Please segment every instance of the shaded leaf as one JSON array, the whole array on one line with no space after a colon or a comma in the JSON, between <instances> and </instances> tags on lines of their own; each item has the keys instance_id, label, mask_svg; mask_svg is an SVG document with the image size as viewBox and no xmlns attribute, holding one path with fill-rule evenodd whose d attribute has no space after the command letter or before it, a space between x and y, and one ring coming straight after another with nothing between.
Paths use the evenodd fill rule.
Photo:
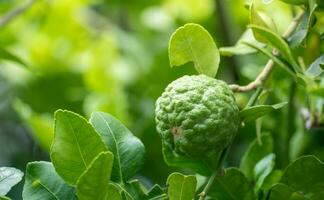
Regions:
<instances>
[{"instance_id":1,"label":"shaded leaf","mask_svg":"<svg viewBox=\"0 0 324 200\"><path fill-rule=\"evenodd\" d=\"M80 200L90 200L94 199L99 200L108 200L110 195L109 192L109 182L112 168L113 164L113 154L109 152L102 152L96 157L88 167L86 171L81 175L77 182L76 189L76 194Z\"/></svg>"},{"instance_id":2,"label":"shaded leaf","mask_svg":"<svg viewBox=\"0 0 324 200\"><path fill-rule=\"evenodd\" d=\"M323 191L324 185L324 164L314 156L303 156L288 165L282 177L281 182L285 184L295 192L298 192L303 194L311 199L324 199L324 189ZM319 198L310 198L315 196Z\"/></svg>"},{"instance_id":3,"label":"shaded leaf","mask_svg":"<svg viewBox=\"0 0 324 200\"><path fill-rule=\"evenodd\" d=\"M165 161L167 165L171 166L176 167L188 168L194 170L194 171L203 175L209 175L211 174L211 170L210 169L203 161L191 158L186 157L175 153L168 145L165 145L162 141L162 150L164 161Z\"/></svg>"},{"instance_id":4,"label":"shaded leaf","mask_svg":"<svg viewBox=\"0 0 324 200\"><path fill-rule=\"evenodd\" d=\"M293 56L289 46L282 37L277 34L274 32L266 28L254 25L250 25L249 27L253 30L253 32L258 34L258 36L264 38L261 40L266 40L269 44L279 51L282 55L294 68L296 72L299 72L301 70L295 65L297 65L295 60Z\"/></svg>"},{"instance_id":5,"label":"shaded leaf","mask_svg":"<svg viewBox=\"0 0 324 200\"><path fill-rule=\"evenodd\" d=\"M103 151L108 151L99 135L89 123L84 118L79 115L69 111L59 110L55 112L55 117L54 140L51 149L51 159L56 170L59 175L67 182L73 185L75 185L78 179L81 175L88 167L92 161L97 155Z\"/></svg>"},{"instance_id":6,"label":"shaded leaf","mask_svg":"<svg viewBox=\"0 0 324 200\"><path fill-rule=\"evenodd\" d=\"M189 23L177 29L172 35L169 42L169 57L171 66L179 66L189 62L193 62L196 69L200 74L204 74L211 77L215 77L219 67L220 57L218 49L214 41L208 31L201 26L197 24Z\"/></svg>"},{"instance_id":7,"label":"shaded leaf","mask_svg":"<svg viewBox=\"0 0 324 200\"><path fill-rule=\"evenodd\" d=\"M109 114L101 112L95 112L91 115L90 122L101 136L109 150L114 154L114 162L112 174L112 180L119 182L125 181L134 176L137 171L143 163L145 151L145 148L141 141L136 137L119 121L115 118Z\"/></svg>"},{"instance_id":8,"label":"shaded leaf","mask_svg":"<svg viewBox=\"0 0 324 200\"><path fill-rule=\"evenodd\" d=\"M271 189L273 186L279 182L283 174L284 173L280 170L275 170L273 171L265 178L261 188L266 191Z\"/></svg>"},{"instance_id":9,"label":"shaded leaf","mask_svg":"<svg viewBox=\"0 0 324 200\"><path fill-rule=\"evenodd\" d=\"M271 135L267 133L262 135L261 136L261 143L260 145L257 139L253 140L246 151L242 159L240 164L240 168L245 175L251 180L253 179L253 171L256 164L263 158L267 155L272 153L273 151L273 140Z\"/></svg>"},{"instance_id":10,"label":"shaded leaf","mask_svg":"<svg viewBox=\"0 0 324 200\"><path fill-rule=\"evenodd\" d=\"M0 167L0 196L4 196L5 195L9 192L12 187L21 181L23 176L23 172L15 168L9 167Z\"/></svg>"},{"instance_id":11,"label":"shaded leaf","mask_svg":"<svg viewBox=\"0 0 324 200\"><path fill-rule=\"evenodd\" d=\"M256 181L255 185L255 189L258 190L260 189L264 182L266 178L272 171L274 167L275 163L275 155L272 153L263 158L255 165L254 170L254 176Z\"/></svg>"},{"instance_id":12,"label":"shaded leaf","mask_svg":"<svg viewBox=\"0 0 324 200\"><path fill-rule=\"evenodd\" d=\"M26 175L24 187L22 197L23 195L23 199L34 200L46 199L47 200L59 200L76 199L74 193L74 188L66 184L63 180L55 171L53 165L49 162L39 161L41 162L32 162L27 164Z\"/></svg>"},{"instance_id":13,"label":"shaded leaf","mask_svg":"<svg viewBox=\"0 0 324 200\"><path fill-rule=\"evenodd\" d=\"M279 109L283 107L287 104L287 102L284 102L280 103L272 105L258 105L247 108L240 111L240 116L241 120L245 122L252 121L269 113L272 111Z\"/></svg>"},{"instance_id":14,"label":"shaded leaf","mask_svg":"<svg viewBox=\"0 0 324 200\"><path fill-rule=\"evenodd\" d=\"M195 176L191 175L186 176L179 173L172 173L168 178L167 182L168 188L168 196L170 200L190 200L194 199L197 182L197 181Z\"/></svg>"},{"instance_id":15,"label":"shaded leaf","mask_svg":"<svg viewBox=\"0 0 324 200\"><path fill-rule=\"evenodd\" d=\"M216 178L210 190L209 195L213 198L224 200L254 200L256 199L254 193L252 186L247 179L243 174L242 172L235 168L229 168L225 170L224 175L217 177Z\"/></svg>"},{"instance_id":16,"label":"shaded leaf","mask_svg":"<svg viewBox=\"0 0 324 200\"><path fill-rule=\"evenodd\" d=\"M324 54L323 54L314 61L307 70L306 73L307 76L314 78L320 76L322 74L324 70L322 66L320 65L324 65Z\"/></svg>"},{"instance_id":17,"label":"shaded leaf","mask_svg":"<svg viewBox=\"0 0 324 200\"><path fill-rule=\"evenodd\" d=\"M0 196L0 200L12 200L8 197L4 196Z\"/></svg>"}]
</instances>

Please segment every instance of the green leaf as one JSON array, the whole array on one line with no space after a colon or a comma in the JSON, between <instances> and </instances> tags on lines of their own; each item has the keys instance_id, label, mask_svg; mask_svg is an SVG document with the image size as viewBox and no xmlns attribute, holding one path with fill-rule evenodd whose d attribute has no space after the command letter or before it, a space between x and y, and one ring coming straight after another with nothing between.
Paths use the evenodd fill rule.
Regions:
<instances>
[{"instance_id":1,"label":"green leaf","mask_svg":"<svg viewBox=\"0 0 324 200\"><path fill-rule=\"evenodd\" d=\"M109 182L108 188L109 200L122 200L122 196L119 189L114 185L110 183Z\"/></svg>"},{"instance_id":2,"label":"green leaf","mask_svg":"<svg viewBox=\"0 0 324 200\"><path fill-rule=\"evenodd\" d=\"M4 49L0 48L0 60L5 60L15 62L21 65L22 66L27 67L26 63L21 60L20 58L8 51Z\"/></svg>"},{"instance_id":3,"label":"green leaf","mask_svg":"<svg viewBox=\"0 0 324 200\"><path fill-rule=\"evenodd\" d=\"M244 42L247 42L256 46L259 48L262 48L266 46L264 44L259 42L254 38L253 33L251 29L247 29L242 35L234 46L226 47L221 47L220 50L220 54L224 56L243 55L248 54L255 53L258 51L254 48L252 48L244 44Z\"/></svg>"},{"instance_id":4,"label":"green leaf","mask_svg":"<svg viewBox=\"0 0 324 200\"><path fill-rule=\"evenodd\" d=\"M225 170L225 174L216 178L210 190L209 195L213 198L223 200L254 200L256 199L254 193L252 186L242 172L235 168L229 168Z\"/></svg>"},{"instance_id":5,"label":"green leaf","mask_svg":"<svg viewBox=\"0 0 324 200\"><path fill-rule=\"evenodd\" d=\"M12 200L8 197L4 196L0 196L0 200Z\"/></svg>"},{"instance_id":6,"label":"green leaf","mask_svg":"<svg viewBox=\"0 0 324 200\"><path fill-rule=\"evenodd\" d=\"M254 176L256 181L255 185L255 189L258 190L260 189L264 182L266 178L272 171L274 167L275 163L275 155L272 153L266 156L257 163L254 168Z\"/></svg>"},{"instance_id":7,"label":"green leaf","mask_svg":"<svg viewBox=\"0 0 324 200\"><path fill-rule=\"evenodd\" d=\"M132 177L136 173L143 163L144 156L145 152L145 148L141 141L136 137L119 121L115 118L109 114L101 112L94 112L91 116L90 121L98 133L100 134L109 150L114 154L114 162L112 174L112 180L118 182L122 182L127 180Z\"/></svg>"},{"instance_id":8,"label":"green leaf","mask_svg":"<svg viewBox=\"0 0 324 200\"><path fill-rule=\"evenodd\" d=\"M270 44L272 46L278 50L282 55L293 67L296 72L299 72L300 70L297 65L295 60L293 56L289 46L285 41L284 39L274 32L266 28L254 25L250 25L249 27L253 30L254 33L256 33Z\"/></svg>"},{"instance_id":9,"label":"green leaf","mask_svg":"<svg viewBox=\"0 0 324 200\"><path fill-rule=\"evenodd\" d=\"M24 187L22 197L23 195L23 199L34 200L46 199L49 200L59 200L76 199L74 193L74 188L68 185L63 181L61 177L58 176L52 164L53 163L41 161L39 162L32 162L27 164L26 174Z\"/></svg>"},{"instance_id":10,"label":"green leaf","mask_svg":"<svg viewBox=\"0 0 324 200\"><path fill-rule=\"evenodd\" d=\"M196 172L206 176L211 174L211 170L210 169L203 161L191 158L186 157L175 153L168 145L165 145L162 141L162 151L164 159L167 165L171 166L176 167L188 168L193 170Z\"/></svg>"},{"instance_id":11,"label":"green leaf","mask_svg":"<svg viewBox=\"0 0 324 200\"><path fill-rule=\"evenodd\" d=\"M109 193L109 182L111 174L113 163L113 159L114 157L112 153L108 152L102 152L96 157L88 167L86 171L81 175L77 182L76 189L76 194L80 200L91 200L95 199L98 200L108 200L110 195Z\"/></svg>"},{"instance_id":12,"label":"green leaf","mask_svg":"<svg viewBox=\"0 0 324 200\"><path fill-rule=\"evenodd\" d=\"M307 4L308 2L308 0L280 0L286 3L292 4L295 5Z\"/></svg>"},{"instance_id":13,"label":"green leaf","mask_svg":"<svg viewBox=\"0 0 324 200\"><path fill-rule=\"evenodd\" d=\"M247 108L240 111L240 116L241 120L245 122L252 121L269 113L275 110L279 109L283 107L287 104L287 102L284 102L280 103L272 105L258 105Z\"/></svg>"},{"instance_id":14,"label":"green leaf","mask_svg":"<svg viewBox=\"0 0 324 200\"><path fill-rule=\"evenodd\" d=\"M23 172L15 168L9 167L0 167L0 196L4 196L5 195L9 192L12 187L21 181L23 176Z\"/></svg>"},{"instance_id":15,"label":"green leaf","mask_svg":"<svg viewBox=\"0 0 324 200\"><path fill-rule=\"evenodd\" d=\"M281 183L277 184L272 188L272 189L270 193L269 200L289 200L293 193L293 190L286 185Z\"/></svg>"},{"instance_id":16,"label":"green leaf","mask_svg":"<svg viewBox=\"0 0 324 200\"><path fill-rule=\"evenodd\" d=\"M104 143L97 132L94 129L84 118L79 115L69 111L57 110L55 114L54 140L51 149L51 159L56 170L59 175L67 182L73 185L75 185L78 179L81 175L88 167L92 161L97 155L103 151L108 151Z\"/></svg>"},{"instance_id":17,"label":"green leaf","mask_svg":"<svg viewBox=\"0 0 324 200\"><path fill-rule=\"evenodd\" d=\"M285 184L291 188L295 192L301 193L308 197L312 200L311 196L316 195L320 199L324 199L324 178L323 180L324 174L324 164L314 156L303 156L288 165L282 177L281 182ZM313 198L316 199L318 198Z\"/></svg>"},{"instance_id":18,"label":"green leaf","mask_svg":"<svg viewBox=\"0 0 324 200\"><path fill-rule=\"evenodd\" d=\"M261 141L262 143L260 145L257 139L254 139L249 146L242 159L240 164L240 168L245 175L251 180L253 179L253 170L256 164L264 157L269 154L273 152L273 140L271 135L267 133L261 136Z\"/></svg>"},{"instance_id":19,"label":"green leaf","mask_svg":"<svg viewBox=\"0 0 324 200\"><path fill-rule=\"evenodd\" d=\"M324 69L320 66L323 65L324 65L324 54L323 54L314 61L307 70L306 73L307 76L314 78L319 76L323 73Z\"/></svg>"},{"instance_id":20,"label":"green leaf","mask_svg":"<svg viewBox=\"0 0 324 200\"><path fill-rule=\"evenodd\" d=\"M158 200L167 199L167 195L164 192L163 188L160 188L162 187L158 185L154 185L147 193L147 199L150 200Z\"/></svg>"},{"instance_id":21,"label":"green leaf","mask_svg":"<svg viewBox=\"0 0 324 200\"><path fill-rule=\"evenodd\" d=\"M283 174L284 173L280 170L275 170L273 171L265 178L261 188L266 191L270 190L275 184L279 182Z\"/></svg>"},{"instance_id":22,"label":"green leaf","mask_svg":"<svg viewBox=\"0 0 324 200\"><path fill-rule=\"evenodd\" d=\"M318 5L315 2L315 0L310 0L310 8L305 10L305 13L301 21L298 25L294 33L288 39L289 43L291 47L297 47L301 45L306 39L306 37L308 34L311 28L314 23L315 18L315 14L314 13Z\"/></svg>"},{"instance_id":23,"label":"green leaf","mask_svg":"<svg viewBox=\"0 0 324 200\"><path fill-rule=\"evenodd\" d=\"M173 173L168 177L167 181L168 189L168 195L170 200L190 200L194 199L197 182L197 181L195 176L191 175L186 176L179 173Z\"/></svg>"},{"instance_id":24,"label":"green leaf","mask_svg":"<svg viewBox=\"0 0 324 200\"><path fill-rule=\"evenodd\" d=\"M264 48L262 48L252 43L247 42L243 42L241 43L257 50L269 58L293 77L296 78L296 76L294 72L283 62L280 59L275 56L268 50Z\"/></svg>"},{"instance_id":25,"label":"green leaf","mask_svg":"<svg viewBox=\"0 0 324 200\"><path fill-rule=\"evenodd\" d=\"M160 200L166 198L167 198L167 196L164 191L159 185L154 185L148 192L147 190L141 183L138 179L136 179L128 182L126 186L127 186L127 190L131 195L134 199L139 200L150 200L155 199Z\"/></svg>"},{"instance_id":26,"label":"green leaf","mask_svg":"<svg viewBox=\"0 0 324 200\"><path fill-rule=\"evenodd\" d=\"M169 58L171 66L179 66L185 64L189 62L193 62L196 69L200 74L204 74L211 77L215 77L217 73L220 61L220 57L218 49L211 36L206 29L201 26L197 24L189 23L177 29L172 35L169 42Z\"/></svg>"}]
</instances>

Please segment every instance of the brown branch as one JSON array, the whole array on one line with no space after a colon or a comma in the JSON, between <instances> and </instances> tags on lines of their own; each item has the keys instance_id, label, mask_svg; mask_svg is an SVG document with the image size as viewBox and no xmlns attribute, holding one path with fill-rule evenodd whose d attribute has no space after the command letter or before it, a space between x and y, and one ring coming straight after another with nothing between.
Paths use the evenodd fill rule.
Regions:
<instances>
[{"instance_id":1,"label":"brown branch","mask_svg":"<svg viewBox=\"0 0 324 200\"><path fill-rule=\"evenodd\" d=\"M260 86L262 86L267 79L271 73L275 65L274 61L271 59L270 58L261 72L254 81L253 81L246 85L242 86L235 84L230 85L230 88L235 92L245 92L253 90ZM287 29L282 35L283 38L287 38L294 32L298 25L304 14L304 12L301 12L300 14L296 16L290 24ZM273 50L273 55L277 56L279 54L278 53L274 48Z\"/></svg>"},{"instance_id":2,"label":"brown branch","mask_svg":"<svg viewBox=\"0 0 324 200\"><path fill-rule=\"evenodd\" d=\"M31 0L25 4L11 10L5 15L0 19L0 28L4 27L6 25L11 21L17 16L18 16L31 7L36 1L37 0Z\"/></svg>"}]
</instances>

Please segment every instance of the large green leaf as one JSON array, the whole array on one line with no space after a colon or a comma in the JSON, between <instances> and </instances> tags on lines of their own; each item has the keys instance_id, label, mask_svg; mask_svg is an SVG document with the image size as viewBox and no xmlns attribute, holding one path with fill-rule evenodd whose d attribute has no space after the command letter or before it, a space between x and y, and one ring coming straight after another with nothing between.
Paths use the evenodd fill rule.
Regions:
<instances>
[{"instance_id":1,"label":"large green leaf","mask_svg":"<svg viewBox=\"0 0 324 200\"><path fill-rule=\"evenodd\" d=\"M20 182L23 176L23 172L15 168L9 167L0 167L0 196L3 196L7 194L13 186Z\"/></svg>"},{"instance_id":2,"label":"large green leaf","mask_svg":"<svg viewBox=\"0 0 324 200\"><path fill-rule=\"evenodd\" d=\"M84 173L80 177L77 182L76 189L76 194L80 200L94 200L92 199L101 200L111 200L109 192L109 182L111 174L113 163L113 154L109 152L102 152L95 158Z\"/></svg>"},{"instance_id":3,"label":"large green leaf","mask_svg":"<svg viewBox=\"0 0 324 200\"><path fill-rule=\"evenodd\" d=\"M54 140L51 149L51 159L56 170L59 175L67 182L73 185L75 185L77 181L81 174L85 171L92 161L97 155L103 151L108 151L104 143L98 134L87 120L79 115L69 111L58 110L55 114Z\"/></svg>"},{"instance_id":4,"label":"large green leaf","mask_svg":"<svg viewBox=\"0 0 324 200\"><path fill-rule=\"evenodd\" d=\"M303 194L311 199L317 200L324 199L324 178L323 180L324 174L324 164L314 156L304 156L291 163L286 169L282 177L281 182L285 184L291 188L294 192L298 192Z\"/></svg>"},{"instance_id":5,"label":"large green leaf","mask_svg":"<svg viewBox=\"0 0 324 200\"><path fill-rule=\"evenodd\" d=\"M261 136L261 145L258 141L257 138L252 141L244 155L242 159L240 164L240 168L245 175L251 180L253 179L253 171L256 164L264 157L269 154L273 152L273 140L271 135L267 133Z\"/></svg>"},{"instance_id":6,"label":"large green leaf","mask_svg":"<svg viewBox=\"0 0 324 200\"><path fill-rule=\"evenodd\" d=\"M253 31L254 33L258 34L259 37L262 37L262 40L264 40L280 52L285 59L293 66L296 72L298 72L301 70L296 66L296 62L293 56L289 46L285 41L284 39L274 32L264 27L259 26L255 25L251 25L249 26Z\"/></svg>"},{"instance_id":7,"label":"large green leaf","mask_svg":"<svg viewBox=\"0 0 324 200\"><path fill-rule=\"evenodd\" d=\"M23 199L30 200L38 200L42 199L51 200L59 200L76 199L74 192L75 192L74 188L66 184L58 174L56 173L52 163L42 161L40 162L32 162L27 164L26 174L24 187L22 197L23 195Z\"/></svg>"},{"instance_id":8,"label":"large green leaf","mask_svg":"<svg viewBox=\"0 0 324 200\"><path fill-rule=\"evenodd\" d=\"M196 177L192 175L185 176L185 175L178 173L172 173L168 178L167 182L168 188L168 196L170 200L190 200L194 199L197 182Z\"/></svg>"},{"instance_id":9,"label":"large green leaf","mask_svg":"<svg viewBox=\"0 0 324 200\"><path fill-rule=\"evenodd\" d=\"M280 103L272 105L258 105L247 108L240 111L240 119L245 122L252 121L269 113L275 110L279 109L283 107L287 104L287 102L283 102L281 103Z\"/></svg>"},{"instance_id":10,"label":"large green leaf","mask_svg":"<svg viewBox=\"0 0 324 200\"><path fill-rule=\"evenodd\" d=\"M210 190L209 195L210 196L217 199L224 200L256 200L252 186L242 172L235 168L229 168L225 170L225 174L216 178Z\"/></svg>"},{"instance_id":11,"label":"large green leaf","mask_svg":"<svg viewBox=\"0 0 324 200\"><path fill-rule=\"evenodd\" d=\"M172 35L169 42L169 57L171 66L179 66L189 62L193 62L196 69L200 74L204 74L213 77L215 77L219 67L220 57L218 49L214 41L208 31L201 26L197 24L189 23L177 29Z\"/></svg>"},{"instance_id":12,"label":"large green leaf","mask_svg":"<svg viewBox=\"0 0 324 200\"><path fill-rule=\"evenodd\" d=\"M114 154L114 162L112 176L112 180L119 182L125 181L132 177L142 165L145 152L144 146L140 140L136 137L119 121L115 118L109 114L101 112L94 112L91 116L90 120L91 124L95 127L96 131L100 134L109 150Z\"/></svg>"},{"instance_id":13,"label":"large green leaf","mask_svg":"<svg viewBox=\"0 0 324 200\"><path fill-rule=\"evenodd\" d=\"M268 200L306 200L306 198L304 198L300 195L302 194L294 193L294 191L286 185L281 183L278 184L276 184L272 189L269 197ZM307 200L309 200L308 198Z\"/></svg>"}]
</instances>

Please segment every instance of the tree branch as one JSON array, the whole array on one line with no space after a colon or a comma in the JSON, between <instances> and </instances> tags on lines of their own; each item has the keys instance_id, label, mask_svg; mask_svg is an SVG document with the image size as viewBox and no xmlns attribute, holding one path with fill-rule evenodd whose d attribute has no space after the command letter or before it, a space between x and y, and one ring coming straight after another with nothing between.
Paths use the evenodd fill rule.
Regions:
<instances>
[{"instance_id":1,"label":"tree branch","mask_svg":"<svg viewBox=\"0 0 324 200\"><path fill-rule=\"evenodd\" d=\"M264 84L268 77L271 73L275 65L274 61L270 59L266 64L262 71L261 72L254 81L253 81L246 85L242 86L235 84L230 85L230 88L235 92L245 92L253 90L260 86ZM287 38L294 32L303 16L304 16L304 11L303 11L295 17L287 29L282 35L283 38ZM277 56L278 54L277 50L273 49L273 55Z\"/></svg>"},{"instance_id":2,"label":"tree branch","mask_svg":"<svg viewBox=\"0 0 324 200\"><path fill-rule=\"evenodd\" d=\"M15 17L20 15L21 14L33 5L36 1L37 0L31 0L25 4L11 10L5 15L0 19L0 28L4 27L6 25L15 18Z\"/></svg>"}]
</instances>

